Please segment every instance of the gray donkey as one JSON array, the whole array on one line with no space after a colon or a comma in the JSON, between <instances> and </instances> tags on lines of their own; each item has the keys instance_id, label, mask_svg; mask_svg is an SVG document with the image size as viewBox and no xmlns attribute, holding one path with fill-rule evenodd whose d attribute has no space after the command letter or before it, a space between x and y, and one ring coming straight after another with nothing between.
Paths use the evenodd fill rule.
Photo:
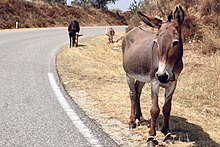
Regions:
<instances>
[{"instance_id":1,"label":"gray donkey","mask_svg":"<svg viewBox=\"0 0 220 147\"><path fill-rule=\"evenodd\" d=\"M109 43L114 43L113 38L113 37L115 34L115 32L113 28L111 27L107 28L106 29L106 34L108 37Z\"/></svg>"},{"instance_id":2,"label":"gray donkey","mask_svg":"<svg viewBox=\"0 0 220 147\"><path fill-rule=\"evenodd\" d=\"M158 142L156 139L156 122L160 112L158 101L159 86L165 88L165 100L162 112L163 112L164 120L163 126L161 132L165 135L164 142L173 143L173 138L169 129L169 121L171 109L171 105L172 97L176 87L178 77L181 72L183 68L182 55L183 57L183 44L181 36L181 28L184 18L184 12L181 6L177 6L174 12L174 15L170 14L166 22L162 22L162 20L155 18L151 16L147 16L138 11L139 16L148 26L153 27L159 30L156 32L146 31L140 28L136 27L126 34L122 41L123 67L126 73L128 84L130 91L131 110L129 128L135 128L136 126L135 120L137 119L141 125L147 125L147 121L143 118L140 105L140 98L143 86L147 82L151 82L151 94L152 104L150 112L151 115L149 136L147 140L147 145L151 147L155 147Z\"/></svg>"}]
</instances>

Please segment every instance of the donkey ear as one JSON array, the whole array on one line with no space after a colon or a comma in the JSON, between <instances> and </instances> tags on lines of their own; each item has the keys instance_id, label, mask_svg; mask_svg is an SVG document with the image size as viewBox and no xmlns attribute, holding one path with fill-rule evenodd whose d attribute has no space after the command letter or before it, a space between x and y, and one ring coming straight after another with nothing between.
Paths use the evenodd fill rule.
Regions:
<instances>
[{"instance_id":1,"label":"donkey ear","mask_svg":"<svg viewBox=\"0 0 220 147\"><path fill-rule=\"evenodd\" d=\"M183 25L182 24L184 20L184 12L181 6L175 8L177 9L174 11L174 18L178 23L179 25Z\"/></svg>"},{"instance_id":2,"label":"donkey ear","mask_svg":"<svg viewBox=\"0 0 220 147\"><path fill-rule=\"evenodd\" d=\"M142 13L139 11L137 13L138 15L144 23L151 27L156 28L160 29L159 28L161 27L162 21L162 20L156 18L151 16L147 16Z\"/></svg>"}]
</instances>

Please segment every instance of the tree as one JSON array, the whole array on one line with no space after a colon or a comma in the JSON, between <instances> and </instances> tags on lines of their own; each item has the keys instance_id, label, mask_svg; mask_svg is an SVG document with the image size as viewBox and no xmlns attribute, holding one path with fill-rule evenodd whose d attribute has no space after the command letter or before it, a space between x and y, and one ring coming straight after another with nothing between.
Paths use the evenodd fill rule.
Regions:
<instances>
[{"instance_id":1,"label":"tree","mask_svg":"<svg viewBox=\"0 0 220 147\"><path fill-rule=\"evenodd\" d=\"M67 0L41 0L47 3L53 4L58 3L63 4L67 4Z\"/></svg>"},{"instance_id":2,"label":"tree","mask_svg":"<svg viewBox=\"0 0 220 147\"><path fill-rule=\"evenodd\" d=\"M75 0L71 3L74 5L78 5L82 6L89 5L89 4L99 9L103 8L107 8L107 4L112 3L114 3L119 0Z\"/></svg>"},{"instance_id":3,"label":"tree","mask_svg":"<svg viewBox=\"0 0 220 147\"><path fill-rule=\"evenodd\" d=\"M114 3L114 5L117 0L93 0L93 6L97 7L99 9L103 8L107 8L107 4L112 3Z\"/></svg>"},{"instance_id":4,"label":"tree","mask_svg":"<svg viewBox=\"0 0 220 147\"><path fill-rule=\"evenodd\" d=\"M129 8L133 14L136 14L138 10L142 7L143 3L141 1L137 2L136 0L132 0L134 1L130 4Z\"/></svg>"},{"instance_id":5,"label":"tree","mask_svg":"<svg viewBox=\"0 0 220 147\"><path fill-rule=\"evenodd\" d=\"M76 5L84 7L84 6L91 5L93 0L73 0L71 3L72 5Z\"/></svg>"}]
</instances>

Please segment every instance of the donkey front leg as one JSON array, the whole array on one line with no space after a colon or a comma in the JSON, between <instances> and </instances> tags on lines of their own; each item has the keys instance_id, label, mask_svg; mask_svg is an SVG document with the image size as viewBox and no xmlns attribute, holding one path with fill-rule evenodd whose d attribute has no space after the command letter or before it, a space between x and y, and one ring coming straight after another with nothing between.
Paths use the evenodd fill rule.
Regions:
<instances>
[{"instance_id":1,"label":"donkey front leg","mask_svg":"<svg viewBox=\"0 0 220 147\"><path fill-rule=\"evenodd\" d=\"M160 111L158 103L158 99L159 87L159 82L155 79L153 79L151 83L151 90L152 104L150 112L151 116L150 128L149 135L150 135L147 140L147 146L149 147L153 147L159 142L156 139L156 122L159 115Z\"/></svg>"},{"instance_id":2,"label":"donkey front leg","mask_svg":"<svg viewBox=\"0 0 220 147\"><path fill-rule=\"evenodd\" d=\"M172 101L172 96L174 92L176 87L176 83L178 82L174 81L170 86L165 88L165 100L163 108L164 121L162 130L161 131L165 136L164 142L166 142L170 144L174 143L173 142L173 138L170 132L169 127L169 121L171 109Z\"/></svg>"},{"instance_id":3,"label":"donkey front leg","mask_svg":"<svg viewBox=\"0 0 220 147\"><path fill-rule=\"evenodd\" d=\"M135 124L136 119L135 114L136 98L135 83L135 79L131 78L128 76L127 77L127 81L130 91L129 93L131 105L131 111L130 116L129 129L137 128L136 127L136 122Z\"/></svg>"}]
</instances>

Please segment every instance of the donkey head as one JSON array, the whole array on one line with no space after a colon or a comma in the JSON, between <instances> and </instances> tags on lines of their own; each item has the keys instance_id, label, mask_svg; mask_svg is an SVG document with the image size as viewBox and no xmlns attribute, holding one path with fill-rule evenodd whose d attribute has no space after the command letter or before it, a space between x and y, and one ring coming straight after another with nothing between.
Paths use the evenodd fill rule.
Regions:
<instances>
[{"instance_id":1,"label":"donkey head","mask_svg":"<svg viewBox=\"0 0 220 147\"><path fill-rule=\"evenodd\" d=\"M138 11L139 16L146 24L150 26L158 29L158 31L154 41L157 47L156 53L157 55L157 64L155 76L160 82L161 83L167 83L175 80L175 76L173 72L175 65L182 57L183 52L183 48L181 34L181 26L183 22L184 18L184 12L181 6L178 7L177 6L173 16L172 12L168 17L168 21L164 22L162 22L162 20L155 18L151 16L146 16L140 12ZM156 61L151 61L154 62Z\"/></svg>"}]
</instances>

